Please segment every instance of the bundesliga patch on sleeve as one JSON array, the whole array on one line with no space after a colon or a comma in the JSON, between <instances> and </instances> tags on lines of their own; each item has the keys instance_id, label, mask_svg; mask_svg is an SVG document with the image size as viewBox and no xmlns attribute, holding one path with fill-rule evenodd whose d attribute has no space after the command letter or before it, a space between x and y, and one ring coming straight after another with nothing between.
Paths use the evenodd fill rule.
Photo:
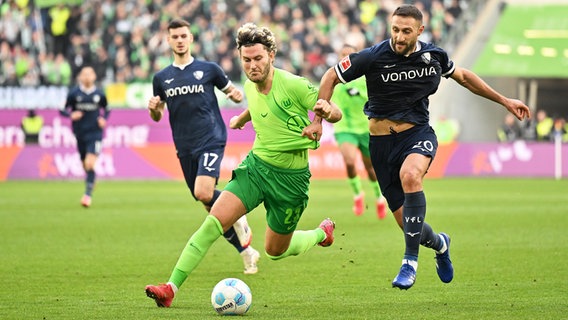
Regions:
<instances>
[{"instance_id":1,"label":"bundesliga patch on sleeve","mask_svg":"<svg viewBox=\"0 0 568 320\"><path fill-rule=\"evenodd\" d=\"M341 60L339 64L341 72L343 73L348 70L351 66L351 62L349 56L346 56Z\"/></svg>"}]
</instances>

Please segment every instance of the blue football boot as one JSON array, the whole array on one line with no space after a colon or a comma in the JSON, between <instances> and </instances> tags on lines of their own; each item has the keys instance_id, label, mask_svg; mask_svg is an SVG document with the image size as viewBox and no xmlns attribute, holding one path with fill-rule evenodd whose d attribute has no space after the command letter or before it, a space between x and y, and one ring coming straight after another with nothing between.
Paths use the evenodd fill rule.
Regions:
<instances>
[{"instance_id":1,"label":"blue football boot","mask_svg":"<svg viewBox=\"0 0 568 320\"><path fill-rule=\"evenodd\" d=\"M403 263L398 274L392 282L392 286L397 288L406 290L413 286L416 276L416 272L414 268L408 263Z\"/></svg>"},{"instance_id":2,"label":"blue football boot","mask_svg":"<svg viewBox=\"0 0 568 320\"><path fill-rule=\"evenodd\" d=\"M447 249L444 253L440 254L437 253L435 258L436 260L436 265L437 273L441 281L445 283L448 283L452 281L454 275L454 271L450 257L450 237L444 233L440 233L441 238L442 237L446 244Z\"/></svg>"}]
</instances>

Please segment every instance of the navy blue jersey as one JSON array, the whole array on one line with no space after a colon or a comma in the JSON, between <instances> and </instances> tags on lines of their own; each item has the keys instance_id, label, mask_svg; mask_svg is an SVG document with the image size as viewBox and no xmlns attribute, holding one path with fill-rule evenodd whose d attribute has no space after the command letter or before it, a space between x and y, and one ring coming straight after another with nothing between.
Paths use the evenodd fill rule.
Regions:
<instances>
[{"instance_id":1,"label":"navy blue jersey","mask_svg":"<svg viewBox=\"0 0 568 320\"><path fill-rule=\"evenodd\" d=\"M76 121L72 121L72 126L74 134L79 138L85 138L98 140L102 140L103 130L98 124L98 118L101 116L107 119L110 112L108 106L107 99L103 91L97 88L88 91L81 87L78 86L71 89L68 94L64 107L60 110L60 114L67 117L74 111L82 111L83 115L82 118Z\"/></svg>"},{"instance_id":2,"label":"navy blue jersey","mask_svg":"<svg viewBox=\"0 0 568 320\"><path fill-rule=\"evenodd\" d=\"M364 109L365 114L371 118L382 118L419 124L425 124L429 123L428 97L437 90L441 77L449 77L454 71L455 66L445 51L438 47L418 41L417 50L408 56L397 55L392 48L389 39L356 53L351 54L340 61L335 67L335 71L341 81L345 83L365 75L367 84L368 100Z\"/></svg>"},{"instance_id":3,"label":"navy blue jersey","mask_svg":"<svg viewBox=\"0 0 568 320\"><path fill-rule=\"evenodd\" d=\"M166 102L169 115L169 120L176 149L179 157L199 152L212 147L226 146L227 132L218 104L214 89L226 90L231 84L223 70L215 63L199 60L195 60L183 68L171 65L156 73L153 79L153 88L154 96L160 96L161 100Z\"/></svg>"}]
</instances>

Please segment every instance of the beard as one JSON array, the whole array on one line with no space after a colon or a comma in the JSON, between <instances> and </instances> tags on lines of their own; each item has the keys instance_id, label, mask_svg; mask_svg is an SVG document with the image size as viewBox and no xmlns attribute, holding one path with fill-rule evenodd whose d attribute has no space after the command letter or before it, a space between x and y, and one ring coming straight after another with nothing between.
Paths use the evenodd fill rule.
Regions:
<instances>
[{"instance_id":1,"label":"beard","mask_svg":"<svg viewBox=\"0 0 568 320\"><path fill-rule=\"evenodd\" d=\"M405 56L408 55L413 52L414 49L416 45L416 41L405 43L403 49L399 50L397 47L397 42L393 39L391 39L391 43L394 50L396 54Z\"/></svg>"},{"instance_id":2,"label":"beard","mask_svg":"<svg viewBox=\"0 0 568 320\"><path fill-rule=\"evenodd\" d=\"M254 83L261 83L265 81L268 77L270 71L270 67L267 63L260 71L254 71L254 75L253 76L253 72L249 72L247 76L248 76L249 80L253 82Z\"/></svg>"}]
</instances>

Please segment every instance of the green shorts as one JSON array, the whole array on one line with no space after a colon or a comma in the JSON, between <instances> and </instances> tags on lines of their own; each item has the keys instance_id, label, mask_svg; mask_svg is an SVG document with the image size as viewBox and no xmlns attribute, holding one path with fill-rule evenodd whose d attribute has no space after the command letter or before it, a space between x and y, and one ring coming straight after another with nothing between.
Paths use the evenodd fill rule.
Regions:
<instances>
[{"instance_id":1,"label":"green shorts","mask_svg":"<svg viewBox=\"0 0 568 320\"><path fill-rule=\"evenodd\" d=\"M335 133L335 139L338 145L345 143L349 143L355 145L360 151L363 156L368 157L370 156L369 147L369 133L360 134L345 132Z\"/></svg>"},{"instance_id":2,"label":"green shorts","mask_svg":"<svg viewBox=\"0 0 568 320\"><path fill-rule=\"evenodd\" d=\"M248 213L263 203L266 210L267 225L275 232L281 234L288 234L294 231L300 218L308 203L308 193L311 174L308 167L301 169L284 169L273 166L265 162L256 156L251 151L243 161L232 173L232 178L223 190L229 191L234 194L242 201Z\"/></svg>"}]
</instances>

